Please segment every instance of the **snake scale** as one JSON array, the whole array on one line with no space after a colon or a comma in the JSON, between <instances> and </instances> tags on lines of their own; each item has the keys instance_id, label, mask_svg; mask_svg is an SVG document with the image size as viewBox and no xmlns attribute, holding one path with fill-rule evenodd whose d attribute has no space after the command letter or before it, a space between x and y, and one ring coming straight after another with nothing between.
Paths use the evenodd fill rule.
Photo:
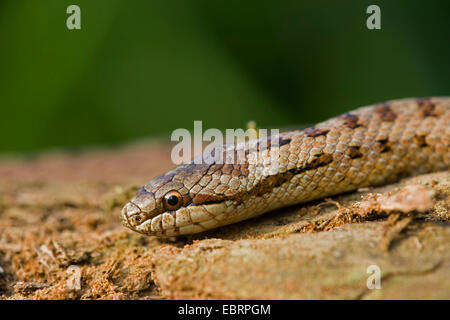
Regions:
<instances>
[{"instance_id":1,"label":"snake scale","mask_svg":"<svg viewBox=\"0 0 450 320\"><path fill-rule=\"evenodd\" d=\"M157 177L141 188L121 211L121 223L127 227L142 234L162 237L192 234L244 220L278 208L354 190L363 187L374 186L396 181L403 177L450 168L450 97L395 100L359 108L306 129L279 133L277 137L271 136L262 144L260 138L246 144L236 145L231 149L224 146L218 148L225 156L243 154L242 162L220 164L213 162L197 164L192 161L181 165L163 175ZM213 153L201 155L206 159L211 159Z\"/></svg>"}]
</instances>

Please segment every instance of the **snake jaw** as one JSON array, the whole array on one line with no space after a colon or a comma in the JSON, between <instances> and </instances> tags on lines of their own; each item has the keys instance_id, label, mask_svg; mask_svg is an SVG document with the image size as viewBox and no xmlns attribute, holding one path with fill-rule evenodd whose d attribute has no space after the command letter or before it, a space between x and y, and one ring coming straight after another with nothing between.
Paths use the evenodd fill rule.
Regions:
<instances>
[{"instance_id":1,"label":"snake jaw","mask_svg":"<svg viewBox=\"0 0 450 320\"><path fill-rule=\"evenodd\" d=\"M178 235L199 233L207 230L219 225L226 220L226 211L233 208L227 207L224 203L216 204L212 204L205 206L193 206L183 207L178 210L172 212L168 211L157 214L150 214L144 211L139 207L132 200L125 205L121 212L120 219L123 225L133 231L149 236L168 237Z\"/></svg>"}]
</instances>

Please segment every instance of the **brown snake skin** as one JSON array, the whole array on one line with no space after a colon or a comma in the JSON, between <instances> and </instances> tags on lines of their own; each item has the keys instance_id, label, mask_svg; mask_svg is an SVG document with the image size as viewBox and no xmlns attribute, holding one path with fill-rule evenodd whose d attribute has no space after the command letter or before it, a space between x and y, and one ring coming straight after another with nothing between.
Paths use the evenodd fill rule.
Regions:
<instances>
[{"instance_id":1,"label":"brown snake skin","mask_svg":"<svg viewBox=\"0 0 450 320\"><path fill-rule=\"evenodd\" d=\"M247 219L274 209L341 193L362 187L379 185L395 181L403 177L450 168L450 97L437 98L411 99L396 100L357 109L304 130L285 132L276 137L270 137L265 145L259 140L254 140L246 146L238 145L230 150L218 149L226 156L237 155L244 163L219 164L195 164L191 162L179 166L142 187L121 212L121 221L127 227L140 233L162 237L196 233ZM203 154L204 159L212 159L212 154Z\"/></svg>"}]
</instances>

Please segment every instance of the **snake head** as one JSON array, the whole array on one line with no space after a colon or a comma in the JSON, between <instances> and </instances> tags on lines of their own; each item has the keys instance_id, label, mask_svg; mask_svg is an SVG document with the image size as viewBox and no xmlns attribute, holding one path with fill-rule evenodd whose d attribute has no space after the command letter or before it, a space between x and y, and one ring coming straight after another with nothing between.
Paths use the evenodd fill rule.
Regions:
<instances>
[{"instance_id":1,"label":"snake head","mask_svg":"<svg viewBox=\"0 0 450 320\"><path fill-rule=\"evenodd\" d=\"M214 189L208 187L218 183L213 181L220 178L220 169L223 165L194 164L190 163L180 166L169 172L154 179L140 189L132 199L122 209L120 217L122 224L132 230L143 234L163 237L201 232L221 225L220 220L231 206L231 202L221 194L217 194Z\"/></svg>"}]
</instances>

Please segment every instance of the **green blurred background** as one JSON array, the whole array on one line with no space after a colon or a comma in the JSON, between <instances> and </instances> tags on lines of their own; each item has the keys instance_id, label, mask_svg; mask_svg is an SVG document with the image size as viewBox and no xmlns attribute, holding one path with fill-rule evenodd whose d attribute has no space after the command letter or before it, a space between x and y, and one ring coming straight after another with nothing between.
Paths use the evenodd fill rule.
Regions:
<instances>
[{"instance_id":1,"label":"green blurred background","mask_svg":"<svg viewBox=\"0 0 450 320\"><path fill-rule=\"evenodd\" d=\"M450 1L337 1L333 0L311 1L231 1L193 0L189 1L123 0L88 0L84 1L42 0L0 0L0 152L32 152L53 148L75 148L92 145L112 145L145 137L158 136L168 140L172 130L181 127L192 129L194 120L203 120L204 128L243 128L248 120L255 120L260 127L274 127L317 122L358 106L395 98L450 94ZM366 25L366 7L377 3L381 8L382 30L367 30ZM80 5L82 29L71 31L66 28L66 7L71 4Z\"/></svg>"}]
</instances>

